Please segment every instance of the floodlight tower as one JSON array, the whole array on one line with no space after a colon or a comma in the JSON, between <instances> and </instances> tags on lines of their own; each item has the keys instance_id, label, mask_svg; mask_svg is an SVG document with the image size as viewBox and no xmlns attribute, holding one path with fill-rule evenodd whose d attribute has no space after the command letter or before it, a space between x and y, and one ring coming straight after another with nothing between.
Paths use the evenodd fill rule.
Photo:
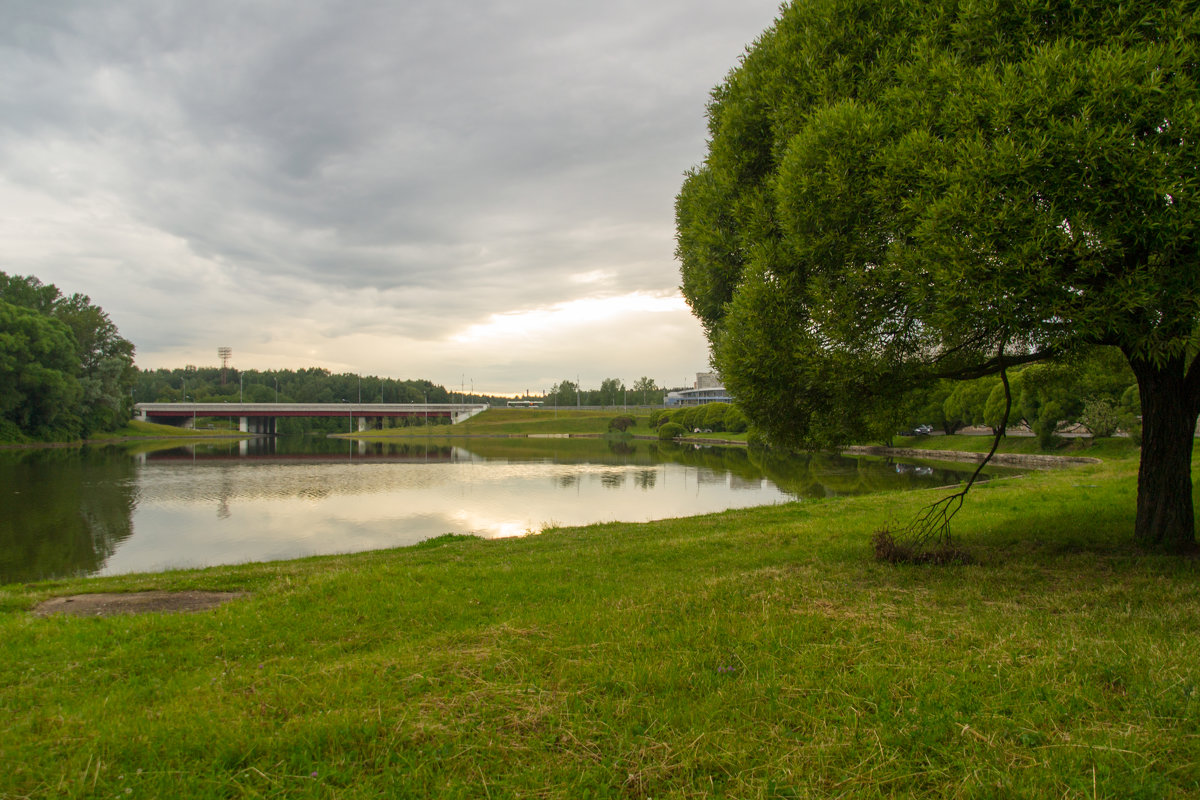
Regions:
<instances>
[{"instance_id":1,"label":"floodlight tower","mask_svg":"<svg viewBox=\"0 0 1200 800\"><path fill-rule=\"evenodd\" d=\"M218 354L221 359L222 365L222 385L225 385L226 381L226 372L232 353L232 348L225 346L218 348Z\"/></svg>"}]
</instances>

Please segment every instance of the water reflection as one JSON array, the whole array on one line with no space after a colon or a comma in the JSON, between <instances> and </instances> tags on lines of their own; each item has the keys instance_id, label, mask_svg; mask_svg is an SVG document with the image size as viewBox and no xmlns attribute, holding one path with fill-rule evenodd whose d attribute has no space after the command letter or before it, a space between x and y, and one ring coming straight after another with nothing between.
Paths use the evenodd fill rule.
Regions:
<instances>
[{"instance_id":1,"label":"water reflection","mask_svg":"<svg viewBox=\"0 0 1200 800\"><path fill-rule=\"evenodd\" d=\"M0 583L79 574L105 574L276 559L404 545L447 532L471 532L486 536L518 535L552 526L614 520L639 521L816 497L957 483L973 468L968 465L935 466L822 455L798 458L737 448L694 447L645 441L490 439L415 440L389 444L297 437L182 445L142 443L127 447L0 451Z\"/></svg>"},{"instance_id":2,"label":"water reflection","mask_svg":"<svg viewBox=\"0 0 1200 800\"><path fill-rule=\"evenodd\" d=\"M123 542L133 534L132 515L139 498L134 459L117 450L76 450L70 447L0 452L0 582L17 582L94 573L101 568Z\"/></svg>"}]
</instances>

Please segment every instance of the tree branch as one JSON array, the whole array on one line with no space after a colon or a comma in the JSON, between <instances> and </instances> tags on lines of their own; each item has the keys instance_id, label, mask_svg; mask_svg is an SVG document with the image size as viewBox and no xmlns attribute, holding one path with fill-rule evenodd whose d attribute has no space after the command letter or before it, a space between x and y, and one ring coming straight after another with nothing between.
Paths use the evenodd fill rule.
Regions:
<instances>
[{"instance_id":1,"label":"tree branch","mask_svg":"<svg viewBox=\"0 0 1200 800\"><path fill-rule=\"evenodd\" d=\"M931 547L945 551L950 548L950 521L961 508L965 498L984 468L995 454L1001 441L1005 436L1012 405L1011 387L1007 375L1005 359L1001 342L995 361L1001 364L999 371L1005 395L1005 405L1004 412L987 456L980 462L962 489L924 508L901 534L912 551L928 551Z\"/></svg>"},{"instance_id":2,"label":"tree branch","mask_svg":"<svg viewBox=\"0 0 1200 800\"><path fill-rule=\"evenodd\" d=\"M1054 348L1017 356L1003 356L1003 344L1001 348L996 357L982 363L940 373L932 373L932 377L941 379L966 380L984 377L999 373L1003 375L1004 371L1013 367L1049 359L1059 355L1061 351Z\"/></svg>"}]
</instances>

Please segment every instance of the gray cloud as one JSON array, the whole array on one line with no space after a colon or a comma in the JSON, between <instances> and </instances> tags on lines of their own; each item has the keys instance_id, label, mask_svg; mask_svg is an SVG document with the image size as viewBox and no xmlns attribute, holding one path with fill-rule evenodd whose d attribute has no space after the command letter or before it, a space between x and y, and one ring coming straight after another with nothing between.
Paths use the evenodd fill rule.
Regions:
<instances>
[{"instance_id":1,"label":"gray cloud","mask_svg":"<svg viewBox=\"0 0 1200 800\"><path fill-rule=\"evenodd\" d=\"M341 340L422 342L440 352L448 335L490 317L591 298L670 293L679 282L673 252L672 203L684 169L702 158L706 94L774 17L775 1L669 0L596 4L541 0L447 4L436 0L397 2L17 2L5 2L0 58L7 79L0 95L0 205L12 227L5 271L35 274L68 290L90 293L139 347L139 363L209 362L216 338L242 337L241 351L269 363L273 346L288 339L313 361L331 363ZM509 351L511 384L558 371ZM529 349L538 358L585 361L586 341L574 351ZM655 330L680 336L681 347L697 349L698 325L680 333L676 320ZM645 346L636 339L603 341L616 353ZM413 359L390 374L438 366ZM648 372L682 369L661 360L643 365ZM703 367L702 344L683 371ZM367 356L357 357L362 370L384 371ZM690 358L664 342L664 358Z\"/></svg>"}]
</instances>

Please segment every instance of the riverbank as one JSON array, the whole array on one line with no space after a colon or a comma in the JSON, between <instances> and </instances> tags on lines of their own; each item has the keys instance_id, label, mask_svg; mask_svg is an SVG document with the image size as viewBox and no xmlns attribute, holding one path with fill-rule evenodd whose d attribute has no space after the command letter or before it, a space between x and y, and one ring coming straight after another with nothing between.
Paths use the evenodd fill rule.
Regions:
<instances>
[{"instance_id":1,"label":"riverbank","mask_svg":"<svg viewBox=\"0 0 1200 800\"><path fill-rule=\"evenodd\" d=\"M492 408L453 426L444 425L403 427L357 433L334 434L339 438L365 438L369 440L386 441L398 438L464 436L522 436L552 434L591 434L602 435L608 432L608 424L614 417L628 415L636 421L631 433L649 432L649 412L644 410L623 411L619 409L597 410L538 408Z\"/></svg>"},{"instance_id":2,"label":"riverbank","mask_svg":"<svg viewBox=\"0 0 1200 800\"><path fill-rule=\"evenodd\" d=\"M233 430L198 430L145 422L132 419L127 425L116 431L96 434L91 437L67 442L40 442L36 441L14 442L0 442L0 449L42 448L53 447L79 447L91 444L109 444L132 441L178 439L184 440L209 439L249 438L255 435Z\"/></svg>"},{"instance_id":3,"label":"riverbank","mask_svg":"<svg viewBox=\"0 0 1200 800\"><path fill-rule=\"evenodd\" d=\"M872 531L902 523L939 495L932 491L813 501L660 522L561 529L522 539L443 538L400 550L193 571L7 586L0 590L0 705L7 711L0 732L0 796L375 797L816 797L945 796L1192 797L1200 787L1200 589L1196 560L1139 553L1128 544L1133 522L1137 459L1127 457L977 486L954 523L956 538L978 563L943 567L896 567L875 563L868 551ZM76 592L203 590L246 593L223 606L198 613L83 618L31 615L39 601Z\"/></svg>"}]
</instances>

